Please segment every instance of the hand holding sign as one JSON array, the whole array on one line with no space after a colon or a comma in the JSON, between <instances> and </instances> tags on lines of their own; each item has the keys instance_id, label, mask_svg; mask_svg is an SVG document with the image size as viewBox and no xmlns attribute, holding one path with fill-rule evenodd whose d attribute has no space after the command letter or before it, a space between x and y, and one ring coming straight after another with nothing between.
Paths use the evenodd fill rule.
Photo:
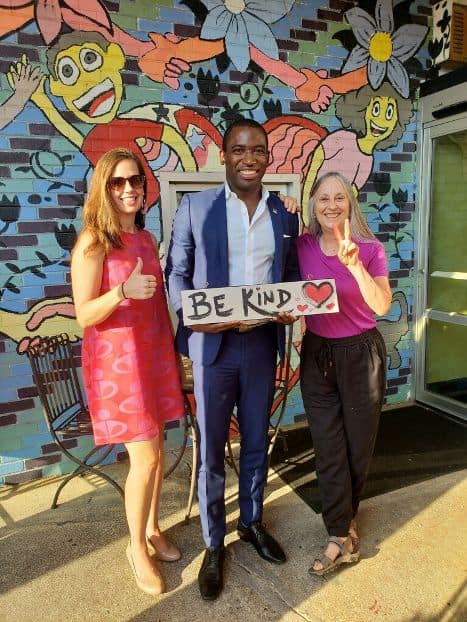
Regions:
<instances>
[{"instance_id":1,"label":"hand holding sign","mask_svg":"<svg viewBox=\"0 0 467 622\"><path fill-rule=\"evenodd\" d=\"M148 275L142 274L142 269L143 263L141 257L138 257L136 265L126 281L123 284L125 298L142 299L147 299L153 296L157 286L155 275Z\"/></svg>"},{"instance_id":2,"label":"hand holding sign","mask_svg":"<svg viewBox=\"0 0 467 622\"><path fill-rule=\"evenodd\" d=\"M343 238L337 224L333 225L333 229L335 237L339 244L338 255L339 260L346 266L356 266L359 261L359 247L351 240L350 233L350 225L349 220L347 217L344 222L344 236Z\"/></svg>"},{"instance_id":3,"label":"hand holding sign","mask_svg":"<svg viewBox=\"0 0 467 622\"><path fill-rule=\"evenodd\" d=\"M241 323L240 321L234 321L232 322L217 323L205 324L199 324L191 326L191 329L196 332L215 333L224 332L224 331L238 328Z\"/></svg>"},{"instance_id":4,"label":"hand holding sign","mask_svg":"<svg viewBox=\"0 0 467 622\"><path fill-rule=\"evenodd\" d=\"M279 324L288 325L292 324L296 321L297 317L291 313L286 311L282 312L279 312L273 319L273 321Z\"/></svg>"}]
</instances>

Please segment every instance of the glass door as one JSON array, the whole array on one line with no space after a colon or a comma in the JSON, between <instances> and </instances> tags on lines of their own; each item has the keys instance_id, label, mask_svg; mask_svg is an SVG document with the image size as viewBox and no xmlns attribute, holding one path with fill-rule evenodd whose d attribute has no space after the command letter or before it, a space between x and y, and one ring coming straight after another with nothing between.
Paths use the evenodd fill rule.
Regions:
<instances>
[{"instance_id":1,"label":"glass door","mask_svg":"<svg viewBox=\"0 0 467 622\"><path fill-rule=\"evenodd\" d=\"M416 398L420 401L467 420L467 118L430 124L423 128L422 168L420 172L421 188L419 239L419 267L416 333L417 370L416 385Z\"/></svg>"}]
</instances>

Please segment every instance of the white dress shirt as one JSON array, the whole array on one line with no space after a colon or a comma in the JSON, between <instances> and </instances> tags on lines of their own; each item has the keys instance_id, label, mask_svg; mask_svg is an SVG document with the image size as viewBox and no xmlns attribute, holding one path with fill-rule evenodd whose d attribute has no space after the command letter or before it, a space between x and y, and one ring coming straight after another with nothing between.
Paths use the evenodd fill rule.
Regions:
<instances>
[{"instance_id":1,"label":"white dress shirt","mask_svg":"<svg viewBox=\"0 0 467 622\"><path fill-rule=\"evenodd\" d=\"M225 187L227 214L229 279L229 286L249 285L270 283L272 279L272 267L275 249L274 232L268 207L266 202L270 194L263 186L261 198L250 222L248 211L245 203L239 199L226 182Z\"/></svg>"}]
</instances>

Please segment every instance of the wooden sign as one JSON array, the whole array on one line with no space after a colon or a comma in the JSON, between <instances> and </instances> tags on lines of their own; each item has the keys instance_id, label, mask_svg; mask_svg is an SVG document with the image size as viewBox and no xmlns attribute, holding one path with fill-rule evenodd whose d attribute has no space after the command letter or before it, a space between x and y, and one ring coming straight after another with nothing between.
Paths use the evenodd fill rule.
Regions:
<instances>
[{"instance_id":1,"label":"wooden sign","mask_svg":"<svg viewBox=\"0 0 467 622\"><path fill-rule=\"evenodd\" d=\"M318 280L232 287L191 290L181 291L184 325L188 325L244 320L264 320L273 318L277 313L286 311L298 316L325 313L334 313L339 310L334 279Z\"/></svg>"}]
</instances>

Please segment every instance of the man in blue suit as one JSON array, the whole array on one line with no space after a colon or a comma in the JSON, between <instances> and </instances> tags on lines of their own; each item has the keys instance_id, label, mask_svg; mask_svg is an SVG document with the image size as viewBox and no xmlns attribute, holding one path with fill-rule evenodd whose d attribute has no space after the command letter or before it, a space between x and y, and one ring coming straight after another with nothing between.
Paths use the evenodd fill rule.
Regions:
<instances>
[{"instance_id":1,"label":"man in blue suit","mask_svg":"<svg viewBox=\"0 0 467 622\"><path fill-rule=\"evenodd\" d=\"M204 540L207 547L198 579L201 596L207 601L217 598L223 586L224 537L226 531L224 450L228 436L230 417L236 404L241 437L239 489L240 519L237 528L241 539L251 542L261 557L273 563L284 563L286 558L280 546L262 525L263 495L267 472L268 420L273 398L277 352L284 354L284 324L292 323L295 318L287 313L281 313L271 322L253 327L237 322L198 325L188 328L183 325L181 291L186 290L269 283L300 279L295 244L298 233L298 218L286 210L281 200L267 191L261 183L270 157L265 129L254 120L244 119L231 124L225 133L220 158L226 169L226 183L220 187L184 196L175 216L167 260L166 280L170 298L180 320L176 338L177 350L192 359L199 439L198 499Z\"/></svg>"}]
</instances>

